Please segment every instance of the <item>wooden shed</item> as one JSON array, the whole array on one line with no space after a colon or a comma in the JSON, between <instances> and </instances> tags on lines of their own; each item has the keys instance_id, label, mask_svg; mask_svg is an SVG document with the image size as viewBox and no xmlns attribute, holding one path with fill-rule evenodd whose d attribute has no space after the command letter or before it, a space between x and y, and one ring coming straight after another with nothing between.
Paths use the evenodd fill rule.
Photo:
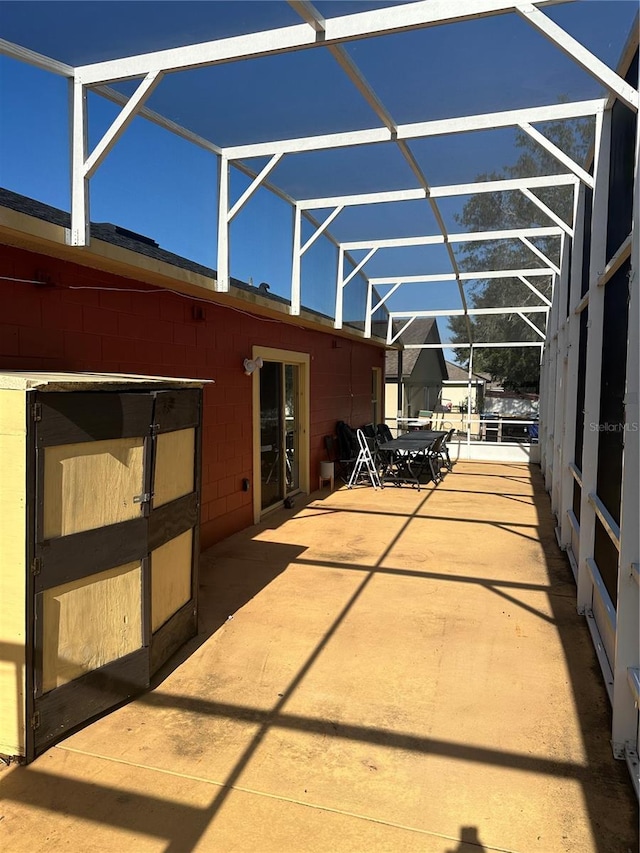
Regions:
<instances>
[{"instance_id":1,"label":"wooden shed","mask_svg":"<svg viewBox=\"0 0 640 853\"><path fill-rule=\"evenodd\" d=\"M24 373L0 373L0 686L0 753L30 760L68 732L146 688L152 675L177 648L197 632L197 559L198 555L202 381L114 374Z\"/></svg>"}]
</instances>

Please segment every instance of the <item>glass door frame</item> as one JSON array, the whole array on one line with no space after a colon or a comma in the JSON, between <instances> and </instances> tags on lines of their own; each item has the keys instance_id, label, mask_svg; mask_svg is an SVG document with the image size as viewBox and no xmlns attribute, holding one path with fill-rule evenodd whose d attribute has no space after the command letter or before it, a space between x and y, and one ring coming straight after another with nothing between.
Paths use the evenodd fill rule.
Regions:
<instances>
[{"instance_id":1,"label":"glass door frame","mask_svg":"<svg viewBox=\"0 0 640 853\"><path fill-rule=\"evenodd\" d=\"M252 346L252 359L255 360L259 357L266 361L298 366L297 408L299 425L298 447L299 457L299 492L309 495L309 417L310 355L306 353L260 346ZM254 523L258 523L263 515L282 505L281 501L263 510L261 506L261 430L260 371L256 370L252 375L253 463L253 505Z\"/></svg>"}]
</instances>

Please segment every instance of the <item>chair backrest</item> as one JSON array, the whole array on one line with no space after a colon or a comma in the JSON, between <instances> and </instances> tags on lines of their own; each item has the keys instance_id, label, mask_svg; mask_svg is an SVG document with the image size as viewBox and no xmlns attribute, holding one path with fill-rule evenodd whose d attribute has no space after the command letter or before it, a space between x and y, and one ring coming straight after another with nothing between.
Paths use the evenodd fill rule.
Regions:
<instances>
[{"instance_id":1,"label":"chair backrest","mask_svg":"<svg viewBox=\"0 0 640 853\"><path fill-rule=\"evenodd\" d=\"M378 437L381 442L392 440L393 436L389 427L386 423L381 423L377 425L377 433Z\"/></svg>"},{"instance_id":2,"label":"chair backrest","mask_svg":"<svg viewBox=\"0 0 640 853\"><path fill-rule=\"evenodd\" d=\"M445 442L446 436L444 435L439 435L434 441L429 448L429 453L439 453L442 447Z\"/></svg>"},{"instance_id":3,"label":"chair backrest","mask_svg":"<svg viewBox=\"0 0 640 853\"><path fill-rule=\"evenodd\" d=\"M433 411L427 410L419 410L418 417L423 418L431 418L433 415Z\"/></svg>"},{"instance_id":4,"label":"chair backrest","mask_svg":"<svg viewBox=\"0 0 640 853\"><path fill-rule=\"evenodd\" d=\"M363 425L361 428L364 435L370 438L376 438L376 431L373 423L368 423L370 424Z\"/></svg>"},{"instance_id":5,"label":"chair backrest","mask_svg":"<svg viewBox=\"0 0 640 853\"><path fill-rule=\"evenodd\" d=\"M456 431L455 428L451 428L445 437L445 443L449 442L453 437L454 436Z\"/></svg>"},{"instance_id":6,"label":"chair backrest","mask_svg":"<svg viewBox=\"0 0 640 853\"><path fill-rule=\"evenodd\" d=\"M351 459L357 457L359 448L355 432L350 426L343 421L338 421L336 425L336 432L340 458L343 459Z\"/></svg>"}]
</instances>

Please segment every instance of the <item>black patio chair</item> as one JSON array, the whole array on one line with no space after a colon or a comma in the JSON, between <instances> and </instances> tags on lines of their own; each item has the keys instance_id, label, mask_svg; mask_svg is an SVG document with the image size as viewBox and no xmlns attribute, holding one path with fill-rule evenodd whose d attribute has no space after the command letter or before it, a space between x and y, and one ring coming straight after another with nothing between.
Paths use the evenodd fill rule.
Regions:
<instances>
[{"instance_id":1,"label":"black patio chair","mask_svg":"<svg viewBox=\"0 0 640 853\"><path fill-rule=\"evenodd\" d=\"M336 424L336 436L326 437L331 439L332 446L332 454L328 458L335 463L336 474L343 482L348 483L352 472L355 466L358 456L360 450L356 433L345 421L338 421ZM325 439L325 446L327 446L327 439Z\"/></svg>"},{"instance_id":2,"label":"black patio chair","mask_svg":"<svg viewBox=\"0 0 640 853\"><path fill-rule=\"evenodd\" d=\"M435 484L444 479L441 471L444 457L442 449L447 435L444 434L437 437L426 452L426 460L430 469L433 481Z\"/></svg>"},{"instance_id":3,"label":"black patio chair","mask_svg":"<svg viewBox=\"0 0 640 853\"><path fill-rule=\"evenodd\" d=\"M450 472L453 470L453 464L451 461L447 446L455 434L456 431L455 428L451 428L447 433L441 446L440 455L444 464Z\"/></svg>"},{"instance_id":4,"label":"black patio chair","mask_svg":"<svg viewBox=\"0 0 640 853\"><path fill-rule=\"evenodd\" d=\"M391 431L389 427L386 423L379 423L376 428L376 433L379 443L383 443L387 441L392 440L393 436Z\"/></svg>"}]
</instances>

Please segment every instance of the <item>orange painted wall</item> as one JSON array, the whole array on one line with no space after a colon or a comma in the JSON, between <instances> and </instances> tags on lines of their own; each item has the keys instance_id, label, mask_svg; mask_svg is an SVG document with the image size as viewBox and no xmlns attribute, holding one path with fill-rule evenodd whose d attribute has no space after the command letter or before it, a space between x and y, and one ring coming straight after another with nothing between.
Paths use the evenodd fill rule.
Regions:
<instances>
[{"instance_id":1,"label":"orange painted wall","mask_svg":"<svg viewBox=\"0 0 640 853\"><path fill-rule=\"evenodd\" d=\"M310 386L310 469L312 489L324 454L324 436L333 432L338 419L358 426L371 420L371 368L385 366L381 349L364 342L352 341L278 321L262 319L246 312L205 303L148 287L141 283L27 251L4 246L0 248L0 369L115 372L213 379L215 384L204 389L201 542L203 548L253 523L251 492L242 492L242 478L253 479L252 456L251 380L243 374L242 363L254 344L305 352L311 355ZM41 286L5 279L35 279L46 275L54 286ZM205 320L194 320L193 306L204 309Z\"/></svg>"}]
</instances>

